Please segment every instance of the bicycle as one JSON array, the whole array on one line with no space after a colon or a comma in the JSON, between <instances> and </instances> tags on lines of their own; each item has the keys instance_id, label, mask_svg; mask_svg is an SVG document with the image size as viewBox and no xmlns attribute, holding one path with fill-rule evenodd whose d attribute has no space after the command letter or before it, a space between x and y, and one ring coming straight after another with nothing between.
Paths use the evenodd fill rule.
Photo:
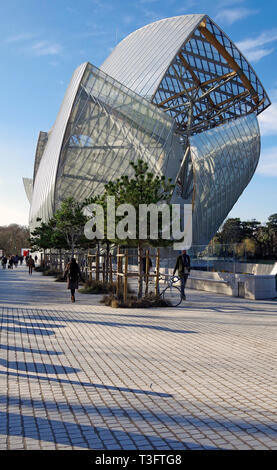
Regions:
<instances>
[{"instance_id":1,"label":"bicycle","mask_svg":"<svg viewBox=\"0 0 277 470\"><path fill-rule=\"evenodd\" d=\"M162 297L168 306L175 307L177 307L182 302L182 298L181 291L179 287L173 285L181 279L177 276L160 276L159 278L160 280L164 280L167 282L167 286L159 293L159 297Z\"/></svg>"}]
</instances>

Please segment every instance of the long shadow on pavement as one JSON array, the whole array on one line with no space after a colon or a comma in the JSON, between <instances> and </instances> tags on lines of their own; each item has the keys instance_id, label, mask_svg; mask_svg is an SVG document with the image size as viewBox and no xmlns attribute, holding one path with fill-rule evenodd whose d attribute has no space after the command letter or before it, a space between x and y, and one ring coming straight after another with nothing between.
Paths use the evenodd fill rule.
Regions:
<instances>
[{"instance_id":1,"label":"long shadow on pavement","mask_svg":"<svg viewBox=\"0 0 277 470\"><path fill-rule=\"evenodd\" d=\"M88 382L84 382L73 380L69 380L51 377L47 377L39 375L31 375L27 373L25 374L13 372L7 371L9 370L3 371L0 370L0 375L4 375L16 377L20 377L28 379L40 380L43 381L67 384L73 385L77 385L83 387L89 387L99 389L107 390L111 390L136 394L140 394L152 396L165 397L172 397L172 395L166 393L137 389L136 388L118 387L109 385L99 384ZM9 367L9 363L7 363L7 368ZM55 373L54 371L50 373Z\"/></svg>"},{"instance_id":2,"label":"long shadow on pavement","mask_svg":"<svg viewBox=\"0 0 277 470\"><path fill-rule=\"evenodd\" d=\"M38 349L22 347L7 345L0 344L0 350L3 349L3 350L21 352L34 354L49 355L61 355L65 354L63 352L59 352L47 350Z\"/></svg>"},{"instance_id":3,"label":"long shadow on pavement","mask_svg":"<svg viewBox=\"0 0 277 470\"><path fill-rule=\"evenodd\" d=\"M53 420L55 419L36 418L28 415L12 413L8 413L8 422L12 423L12 427L6 428L7 417L5 413L0 412L0 433L12 436L20 436L48 442L56 443L61 445L74 446L93 449L112 449L117 448L150 449L187 449L200 448L212 450L216 450L216 447L208 446L200 446L192 442L184 442L172 439L164 439L157 435L149 435L140 433L119 431L103 427L95 427L87 425L80 425L72 422Z\"/></svg>"},{"instance_id":4,"label":"long shadow on pavement","mask_svg":"<svg viewBox=\"0 0 277 470\"><path fill-rule=\"evenodd\" d=\"M114 327L118 328L127 327L137 328L148 329L159 331L163 331L172 333L185 334L198 334L197 331L190 330L174 329L167 327L144 324L128 323L123 323L112 321L87 320L71 319L72 318L55 317L52 315L47 316L44 314L30 314L29 312L27 316L22 315L21 318L25 318L29 320L33 319L38 320L49 320L49 316L51 321L56 321L70 323L75 323L93 325L98 325ZM24 333L24 328L15 329L17 328L2 327L9 331L16 331ZM38 334L46 334L48 333L41 333L41 330L32 329L35 331L38 331ZM11 314L9 317L10 321L12 321L12 317L16 315ZM64 317L64 312L55 311L55 313L61 313ZM42 323L41 326L43 327L47 326L47 323ZM54 327L58 327L58 325L54 325ZM53 332L48 334L55 334ZM20 309L21 312L24 309ZM75 311L70 313L76 313ZM51 330L45 330L46 332Z\"/></svg>"}]
</instances>

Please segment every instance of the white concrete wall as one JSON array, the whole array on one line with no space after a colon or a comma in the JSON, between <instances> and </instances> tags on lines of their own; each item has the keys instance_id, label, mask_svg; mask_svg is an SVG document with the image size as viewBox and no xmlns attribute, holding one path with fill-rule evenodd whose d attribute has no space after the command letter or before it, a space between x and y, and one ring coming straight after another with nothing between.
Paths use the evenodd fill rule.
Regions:
<instances>
[{"instance_id":1,"label":"white concrete wall","mask_svg":"<svg viewBox=\"0 0 277 470\"><path fill-rule=\"evenodd\" d=\"M259 275L264 275L277 274L277 262L273 264L251 263L244 263L228 261L221 261L211 260L209 266L214 266L216 271L220 271L224 270L233 272L238 273L243 273Z\"/></svg>"},{"instance_id":2,"label":"white concrete wall","mask_svg":"<svg viewBox=\"0 0 277 470\"><path fill-rule=\"evenodd\" d=\"M239 283L244 283L245 298L252 299L271 299L277 296L275 275L262 275L240 274L201 271L197 270L191 270L190 275L187 281L187 287L192 289L224 294L232 296L239 296ZM161 268L160 270L161 274L168 274L172 275L174 269Z\"/></svg>"}]
</instances>

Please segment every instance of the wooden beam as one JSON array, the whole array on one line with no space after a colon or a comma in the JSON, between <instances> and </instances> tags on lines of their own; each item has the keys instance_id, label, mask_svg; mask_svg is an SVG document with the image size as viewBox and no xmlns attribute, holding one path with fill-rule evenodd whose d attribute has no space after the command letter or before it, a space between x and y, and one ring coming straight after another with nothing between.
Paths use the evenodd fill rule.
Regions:
<instances>
[{"instance_id":1,"label":"wooden beam","mask_svg":"<svg viewBox=\"0 0 277 470\"><path fill-rule=\"evenodd\" d=\"M205 87L210 84L216 82L218 82L227 78L232 77L236 75L236 71L233 71L221 76L215 77L204 82L201 82L201 88ZM197 89L197 86L193 86L175 94L175 95L169 97L158 104L159 108L168 102L177 98L184 95L184 94L188 93Z\"/></svg>"},{"instance_id":2,"label":"wooden beam","mask_svg":"<svg viewBox=\"0 0 277 470\"><path fill-rule=\"evenodd\" d=\"M215 37L205 26L200 25L199 30L212 46L214 46L217 50L224 58L232 69L238 74L245 88L249 91L255 102L257 105L259 102L259 98L257 93L254 89L251 83L237 63L234 59L225 48Z\"/></svg>"},{"instance_id":3,"label":"wooden beam","mask_svg":"<svg viewBox=\"0 0 277 470\"><path fill-rule=\"evenodd\" d=\"M225 106L233 101L237 101L239 99L250 95L249 91L245 90L245 91L237 95L235 95L231 98L228 99L221 102L216 105L216 111L219 113L223 111L227 110L227 108L223 109L220 107L225 105ZM194 116L194 119L197 119L202 116L206 112L203 112L199 114ZM216 115L214 116L212 116L212 118L216 117ZM217 116L220 118L220 115Z\"/></svg>"},{"instance_id":4,"label":"wooden beam","mask_svg":"<svg viewBox=\"0 0 277 470\"><path fill-rule=\"evenodd\" d=\"M180 52L179 57L181 61L185 67L189 72L197 85L202 91L206 91L207 90L203 89L203 86L200 80L194 72L192 68L185 59L181 53ZM215 104L209 95L208 96L207 98L210 104L213 108L217 108Z\"/></svg>"}]
</instances>

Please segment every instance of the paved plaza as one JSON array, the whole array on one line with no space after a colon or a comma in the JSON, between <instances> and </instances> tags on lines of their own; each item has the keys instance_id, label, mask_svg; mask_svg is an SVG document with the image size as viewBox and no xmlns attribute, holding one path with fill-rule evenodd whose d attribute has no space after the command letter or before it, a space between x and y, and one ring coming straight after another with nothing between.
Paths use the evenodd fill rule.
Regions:
<instances>
[{"instance_id":1,"label":"paved plaza","mask_svg":"<svg viewBox=\"0 0 277 470\"><path fill-rule=\"evenodd\" d=\"M187 290L187 301L176 308L138 309L113 309L100 304L101 296L76 294L76 304L71 304L66 285L35 272L30 277L25 266L12 270L0 270L1 351L0 368L0 449L54 450L59 449L135 450L228 449L277 449L277 376L276 372L277 352L277 301L252 301L204 292Z\"/></svg>"}]
</instances>

